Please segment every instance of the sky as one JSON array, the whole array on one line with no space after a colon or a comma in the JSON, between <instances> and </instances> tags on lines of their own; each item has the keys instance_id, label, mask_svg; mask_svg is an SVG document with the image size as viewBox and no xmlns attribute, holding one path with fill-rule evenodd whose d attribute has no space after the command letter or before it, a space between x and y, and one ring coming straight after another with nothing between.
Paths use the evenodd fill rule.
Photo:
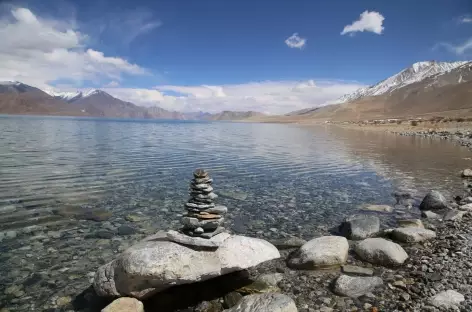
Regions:
<instances>
[{"instance_id":1,"label":"sky","mask_svg":"<svg viewBox=\"0 0 472 312\"><path fill-rule=\"evenodd\" d=\"M246 111L251 110L272 114L279 114L329 103L343 95L384 79L421 60L454 61L472 59L472 0L400 0L390 1L368 0L154 0L77 0L3 1L0 6L0 80L19 81L45 90L72 91L99 88L123 100L144 106L159 106L165 109L190 112L198 111L215 112L226 110Z\"/></svg>"}]
</instances>

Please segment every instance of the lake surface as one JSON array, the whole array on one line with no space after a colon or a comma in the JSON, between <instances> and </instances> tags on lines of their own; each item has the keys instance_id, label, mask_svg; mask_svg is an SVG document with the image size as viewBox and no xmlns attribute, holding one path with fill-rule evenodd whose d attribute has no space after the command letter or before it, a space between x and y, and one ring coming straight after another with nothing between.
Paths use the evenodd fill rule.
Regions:
<instances>
[{"instance_id":1,"label":"lake surface","mask_svg":"<svg viewBox=\"0 0 472 312\"><path fill-rule=\"evenodd\" d=\"M152 121L0 116L0 268L0 304L13 311L74 310L67 302L88 287L96 269L134 242L159 230L178 229L184 203L188 198L188 187L194 168L206 168L214 179L215 192L220 195L216 202L228 206L227 227L234 232L270 239L293 235L308 239L326 233L347 215L357 212L362 204L396 204L391 192L398 190L408 190L419 200L427 190L434 188L443 191L448 195L461 194L463 183L458 174L472 163L470 151L447 141L341 129L333 126L304 128L293 125L207 122ZM397 209L393 214L381 214L385 226L397 217L416 216L417 210Z\"/></svg>"}]
</instances>

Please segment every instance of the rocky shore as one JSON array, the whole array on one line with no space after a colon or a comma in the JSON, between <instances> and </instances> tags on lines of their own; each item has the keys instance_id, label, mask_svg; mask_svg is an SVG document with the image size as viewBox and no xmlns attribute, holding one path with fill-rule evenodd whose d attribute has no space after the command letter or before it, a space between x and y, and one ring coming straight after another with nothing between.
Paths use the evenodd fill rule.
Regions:
<instances>
[{"instance_id":1,"label":"rocky shore","mask_svg":"<svg viewBox=\"0 0 472 312\"><path fill-rule=\"evenodd\" d=\"M431 130L407 131L390 131L392 133L404 136L412 136L432 138L437 138L443 140L449 140L457 143L470 149L472 149L472 131L453 131L439 130L429 129Z\"/></svg>"},{"instance_id":2,"label":"rocky shore","mask_svg":"<svg viewBox=\"0 0 472 312\"><path fill-rule=\"evenodd\" d=\"M224 258L231 263L228 267L238 267L238 262L242 261L244 270L231 269L234 273L220 275L212 273L206 260L196 265L194 260L199 260L198 251L184 251L185 247L173 247L172 254L181 253L171 265L161 260L166 252L159 244L159 260L146 256L153 247L148 244L144 247L132 247L115 261L121 265L125 264L134 268L121 268L112 275L105 274L107 266L101 267L95 278L94 287L101 295L113 298L102 290L118 282L129 281L123 284L130 296L144 299L144 305L132 298L120 298L135 308L125 310L114 301L102 312L146 311L217 312L279 312L390 311L472 311L472 305L472 209L472 198L468 189L449 202L440 192L432 190L427 194L419 206L415 207L410 195L406 193L396 193L397 205L392 210L404 207L421 210L422 219L397 219L394 227L384 227L378 215L368 211L350 216L336 228L331 229L331 235L316 237L308 241L293 237L272 241L281 254L271 251L271 244L260 240L254 246L251 238L245 238L236 244L224 243L216 251L220 260ZM153 284L162 285L168 282L186 285L170 287L163 292L152 287L153 297L141 296L139 285L143 285L143 278L148 280L147 287ZM203 278L194 275L192 270L198 271L205 266L208 275ZM172 267L173 274L160 272L164 267ZM147 265L156 261L160 263L157 270ZM239 257L234 252L233 247L245 254ZM208 261L212 256L208 251L204 251ZM144 269L136 267L136 263L142 264ZM244 253L252 249L254 254ZM184 260L190 254L192 259Z\"/></svg>"},{"instance_id":3,"label":"rocky shore","mask_svg":"<svg viewBox=\"0 0 472 312\"><path fill-rule=\"evenodd\" d=\"M40 271L28 277L24 283L6 286L3 293L5 301L0 306L0 312L12 312L14 304L23 305L38 311L93 311L116 312L124 311L197 312L268 312L401 311L472 311L472 198L470 188L466 187L448 201L440 192L430 191L421 202L413 200L412 195L405 191L393 193L397 205L367 204L340 223L326 231L312 230L311 236L285 235L278 239L262 234L267 240L231 234L231 225L227 235L215 246L189 246L184 242L169 241L168 232L162 231L142 240L135 239L106 257L108 264L101 259L101 266L96 273L88 271L87 277L93 285L79 293L72 280L61 288L75 292L75 296L55 296L43 300L55 303L46 308L34 309L35 304L39 307L44 303L30 303L25 292L38 285L54 288L58 286L46 280ZM67 268L64 263L49 263L61 269L64 273L75 268ZM130 227L122 226L117 231L130 236ZM467 182L472 170L463 170L463 179ZM134 223L139 216L127 215L126 220ZM67 236L63 244L71 244L75 238ZM93 218L106 219L106 215L95 213ZM106 240L105 231L101 230L100 241ZM83 254L93 252L84 247ZM275 227L267 233L278 232ZM201 206L203 210L216 208ZM24 260L19 265L29 266ZM78 260L74 255L69 261ZM57 234L50 232L50 238Z\"/></svg>"}]
</instances>

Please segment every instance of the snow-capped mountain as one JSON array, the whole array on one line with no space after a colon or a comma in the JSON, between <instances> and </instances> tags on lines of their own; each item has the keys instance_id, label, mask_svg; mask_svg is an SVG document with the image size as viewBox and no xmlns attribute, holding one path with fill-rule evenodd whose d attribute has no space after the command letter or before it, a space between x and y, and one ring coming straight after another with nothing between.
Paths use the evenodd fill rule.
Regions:
<instances>
[{"instance_id":1,"label":"snow-capped mountain","mask_svg":"<svg viewBox=\"0 0 472 312\"><path fill-rule=\"evenodd\" d=\"M94 89L86 91L66 92L56 92L53 90L46 90L44 91L55 98L64 100L68 102L72 102L76 101L80 99L86 98L90 96L100 94L104 94L108 95L108 94L100 90Z\"/></svg>"},{"instance_id":2,"label":"snow-capped mountain","mask_svg":"<svg viewBox=\"0 0 472 312\"><path fill-rule=\"evenodd\" d=\"M469 62L446 62L427 61L415 63L411 66L392 76L372 86L359 89L353 93L344 95L332 104L337 104L344 103L360 99L361 98L380 95L388 93L414 83L419 82L427 78L435 75L447 73L455 69L468 63Z\"/></svg>"}]
</instances>

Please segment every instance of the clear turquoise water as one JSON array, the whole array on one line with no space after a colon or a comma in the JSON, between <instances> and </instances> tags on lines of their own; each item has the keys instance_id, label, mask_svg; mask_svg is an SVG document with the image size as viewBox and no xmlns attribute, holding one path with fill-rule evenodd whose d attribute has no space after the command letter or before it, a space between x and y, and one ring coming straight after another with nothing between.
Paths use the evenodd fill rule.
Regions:
<instances>
[{"instance_id":1,"label":"clear turquoise water","mask_svg":"<svg viewBox=\"0 0 472 312\"><path fill-rule=\"evenodd\" d=\"M94 270L135 241L158 230L179 227L178 219L188 195L187 190L194 168L206 168L214 179L215 192L220 195L217 202L229 206L227 225L232 231L269 239L293 235L308 238L325 233L347 215L357 211L361 204L395 204L391 192L400 189L407 189L418 199L431 187L451 195L463 185L457 174L471 163L469 150L452 144L436 140L348 130L331 127L302 128L295 125L167 121L94 119L78 118L0 116L0 277L0 301L12 311L39 311L56 306L57 297L76 295L89 285ZM80 217L77 211L98 210L111 211L111 217L107 221L98 222ZM413 216L418 213L414 210L382 215L385 224L397 216ZM120 235L118 229L122 225L132 226L137 232L131 235ZM130 222L126 218L130 214L139 216L140 222ZM5 289L15 285L22 291L13 294ZM112 236L96 235L104 230ZM70 211L66 215L57 211Z\"/></svg>"}]
</instances>

